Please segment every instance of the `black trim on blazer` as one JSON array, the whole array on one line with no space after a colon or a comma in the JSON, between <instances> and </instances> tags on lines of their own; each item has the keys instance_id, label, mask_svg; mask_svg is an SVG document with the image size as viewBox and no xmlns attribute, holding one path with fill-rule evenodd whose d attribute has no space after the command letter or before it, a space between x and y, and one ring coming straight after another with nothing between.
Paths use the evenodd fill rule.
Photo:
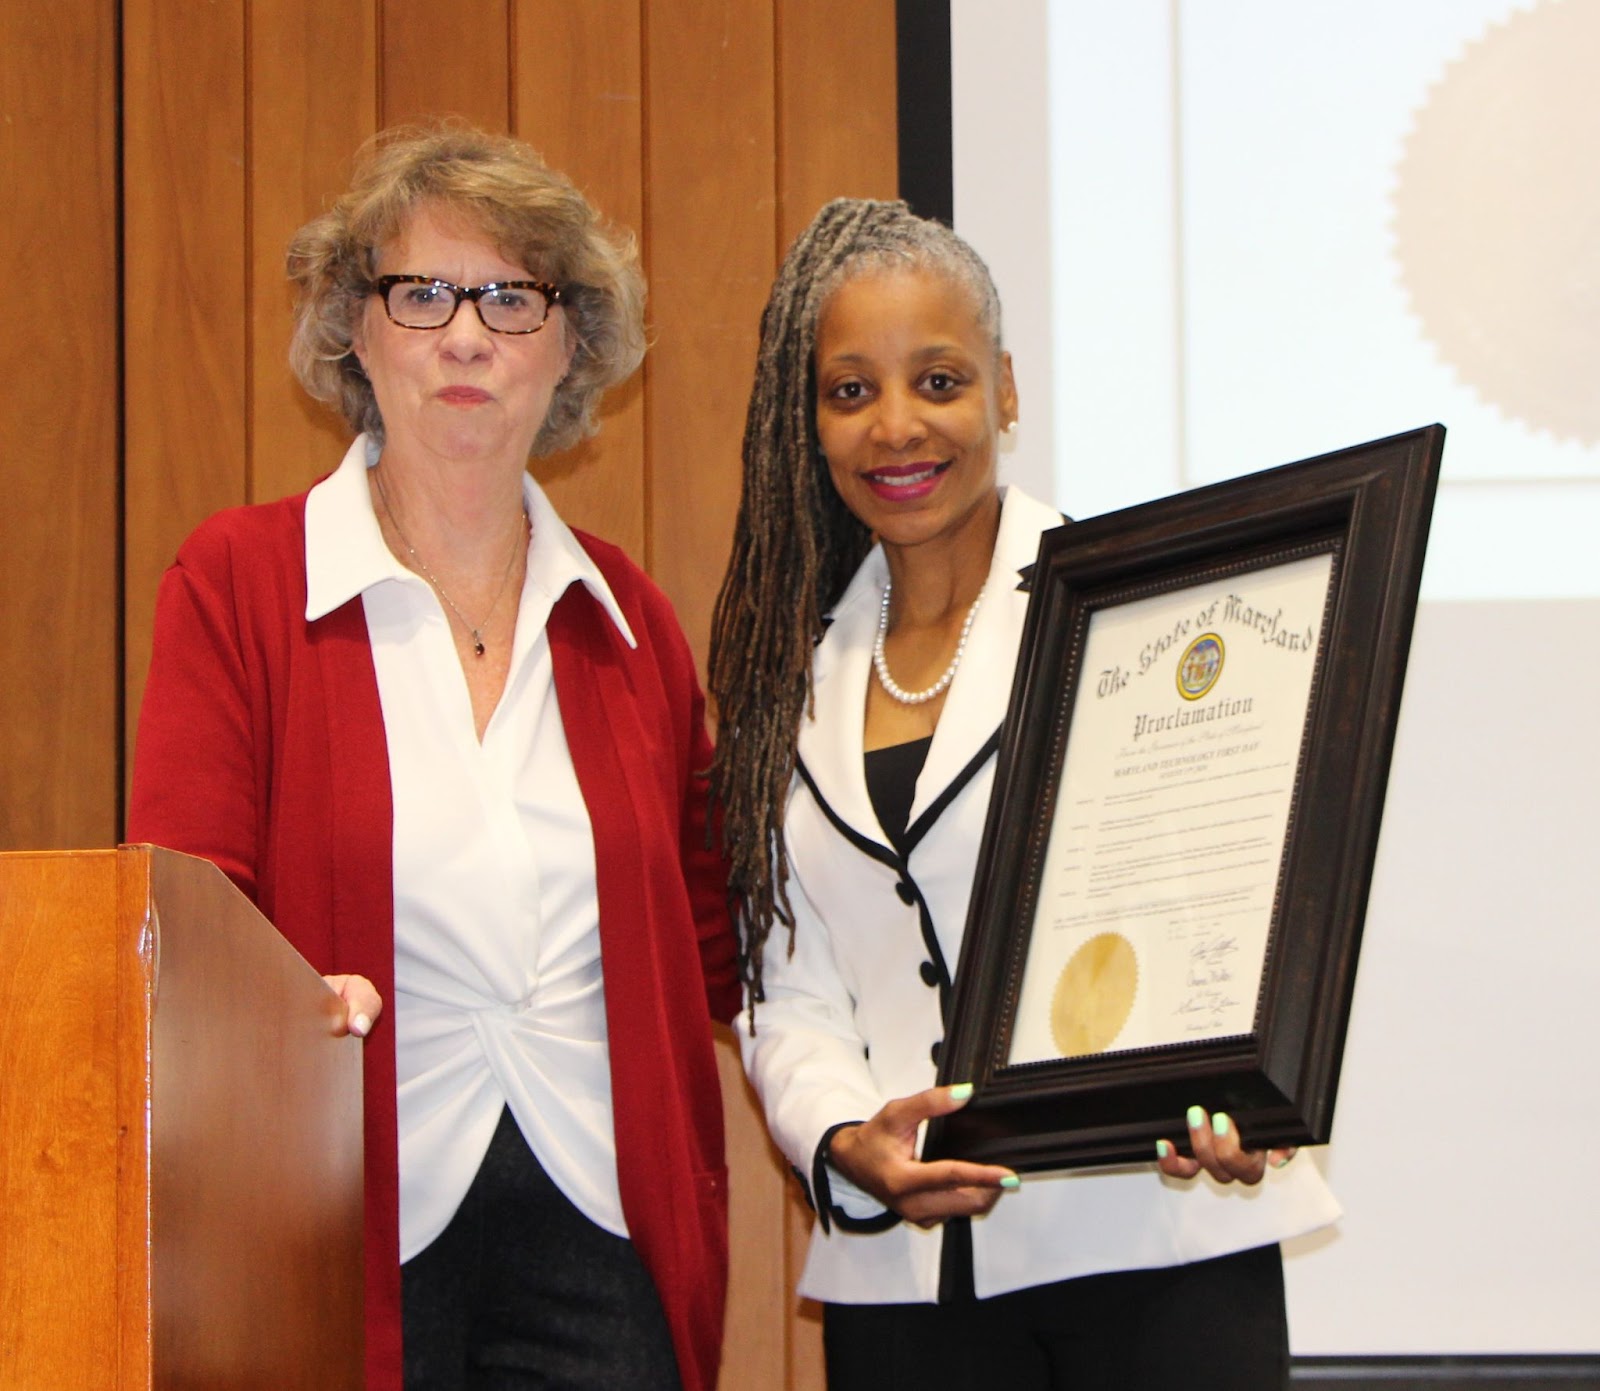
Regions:
<instances>
[{"instance_id":1,"label":"black trim on blazer","mask_svg":"<svg viewBox=\"0 0 1600 1391\"><path fill-rule=\"evenodd\" d=\"M986 761L995 754L999 744L1000 731L997 727L973 757L907 831L905 838L907 858L950 803L976 775Z\"/></svg>"},{"instance_id":2,"label":"black trim on blazer","mask_svg":"<svg viewBox=\"0 0 1600 1391\"><path fill-rule=\"evenodd\" d=\"M797 757L796 770L830 825L861 853L895 871L900 876L900 882L911 894L918 910L919 928L927 954L936 971L941 1020L947 1024L953 987L951 971L942 951L926 901L909 867L909 856L953 800L970 782L998 748L1000 732L997 728L975 754L908 830L904 839L904 854L874 841L844 821L823 796L803 760Z\"/></svg>"},{"instance_id":3,"label":"black trim on blazer","mask_svg":"<svg viewBox=\"0 0 1600 1391\"><path fill-rule=\"evenodd\" d=\"M814 800L832 826L858 850L888 867L900 870L902 861L895 851L871 839L852 827L839 816L823 796L803 760L796 756L796 771L811 793Z\"/></svg>"},{"instance_id":4,"label":"black trim on blazer","mask_svg":"<svg viewBox=\"0 0 1600 1391\"><path fill-rule=\"evenodd\" d=\"M841 1130L863 1122L851 1120L838 1123L830 1127L820 1139L813 1158L810 1199L822 1229L827 1234L834 1225L844 1232L871 1234L890 1229L902 1220L891 1208L871 1218L854 1218L833 1202L827 1164L827 1159L832 1138Z\"/></svg>"},{"instance_id":5,"label":"black trim on blazer","mask_svg":"<svg viewBox=\"0 0 1600 1391\"><path fill-rule=\"evenodd\" d=\"M953 988L951 974L942 952L930 913L919 887L906 869L902 869L902 881L913 893L918 911L919 929L928 956L936 971L941 1023L948 1030L949 1007ZM935 1048L942 1044L942 1038Z\"/></svg>"},{"instance_id":6,"label":"black trim on blazer","mask_svg":"<svg viewBox=\"0 0 1600 1391\"><path fill-rule=\"evenodd\" d=\"M906 859L894 850L869 838L845 822L823 796L803 760L797 758L796 770L830 825L861 853L895 871L900 878L896 888L904 887L913 897L904 900L909 906L913 901L918 908L919 930L925 947L938 975L941 1020L947 1019L951 982L950 973L934 932L932 921L919 887L910 873ZM913 829L919 839L924 816ZM908 832L908 847L916 844Z\"/></svg>"},{"instance_id":7,"label":"black trim on blazer","mask_svg":"<svg viewBox=\"0 0 1600 1391\"><path fill-rule=\"evenodd\" d=\"M905 856L900 867L903 882L910 887L915 896L919 915L919 924L925 947L937 973L941 1021L947 1029L953 989L953 976L942 950L929 909L919 886L909 871L909 857L958 793L963 790L998 748L999 732L998 728L969 762L946 787L908 831L905 838Z\"/></svg>"},{"instance_id":8,"label":"black trim on blazer","mask_svg":"<svg viewBox=\"0 0 1600 1391\"><path fill-rule=\"evenodd\" d=\"M971 1217L953 1217L945 1220L940 1252L940 1271L937 1303L941 1305L968 1304L976 1302L975 1274Z\"/></svg>"}]
</instances>

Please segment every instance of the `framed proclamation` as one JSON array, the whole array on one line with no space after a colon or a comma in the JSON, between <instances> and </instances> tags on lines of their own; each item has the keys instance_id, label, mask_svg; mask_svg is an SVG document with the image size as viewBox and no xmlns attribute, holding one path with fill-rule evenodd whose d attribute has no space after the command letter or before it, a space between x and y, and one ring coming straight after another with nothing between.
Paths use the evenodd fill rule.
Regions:
<instances>
[{"instance_id":1,"label":"framed proclamation","mask_svg":"<svg viewBox=\"0 0 1600 1391\"><path fill-rule=\"evenodd\" d=\"M1252 1148L1327 1141L1444 432L1438 425L1061 527L1042 539L941 1058L940 1082L972 1081L976 1095L962 1110L929 1123L924 1158L956 1156L1032 1170L1152 1160L1158 1137L1186 1146L1189 1105L1228 1111Z\"/></svg>"}]
</instances>

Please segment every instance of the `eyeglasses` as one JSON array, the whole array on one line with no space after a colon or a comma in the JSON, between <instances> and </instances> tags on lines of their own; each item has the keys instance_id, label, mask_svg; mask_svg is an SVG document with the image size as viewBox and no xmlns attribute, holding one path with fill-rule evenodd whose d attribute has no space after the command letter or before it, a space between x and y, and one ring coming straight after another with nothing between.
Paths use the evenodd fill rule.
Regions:
<instances>
[{"instance_id":1,"label":"eyeglasses","mask_svg":"<svg viewBox=\"0 0 1600 1391\"><path fill-rule=\"evenodd\" d=\"M399 327L417 330L438 330L451 322L462 300L471 300L485 329L501 334L524 334L536 332L546 324L549 306L563 302L563 292L552 283L530 280L512 280L488 283L474 287L461 287L439 279L416 275L386 275L377 278L373 291L382 297L388 318Z\"/></svg>"}]
</instances>

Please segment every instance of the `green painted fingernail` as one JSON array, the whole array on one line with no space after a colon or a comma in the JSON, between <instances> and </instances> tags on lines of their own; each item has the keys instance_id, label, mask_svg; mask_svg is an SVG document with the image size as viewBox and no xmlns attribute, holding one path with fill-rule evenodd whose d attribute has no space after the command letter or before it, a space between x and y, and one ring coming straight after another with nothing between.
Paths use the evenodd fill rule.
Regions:
<instances>
[{"instance_id":1,"label":"green painted fingernail","mask_svg":"<svg viewBox=\"0 0 1600 1391\"><path fill-rule=\"evenodd\" d=\"M1006 1176L1000 1180L1000 1188L1010 1191L1014 1191L1020 1188L1021 1184L1020 1177L1014 1174Z\"/></svg>"},{"instance_id":2,"label":"green painted fingernail","mask_svg":"<svg viewBox=\"0 0 1600 1391\"><path fill-rule=\"evenodd\" d=\"M1169 1158L1174 1151L1170 1143L1164 1139L1156 1141L1156 1149L1159 1159Z\"/></svg>"},{"instance_id":3,"label":"green painted fingernail","mask_svg":"<svg viewBox=\"0 0 1600 1391\"><path fill-rule=\"evenodd\" d=\"M1213 1133L1219 1137L1227 1136L1231 1128L1231 1122L1226 1113L1218 1112L1213 1115L1212 1124Z\"/></svg>"},{"instance_id":4,"label":"green painted fingernail","mask_svg":"<svg viewBox=\"0 0 1600 1391\"><path fill-rule=\"evenodd\" d=\"M1192 1105L1187 1112L1187 1123L1190 1129L1199 1129L1204 1125L1205 1115L1202 1107Z\"/></svg>"},{"instance_id":5,"label":"green painted fingernail","mask_svg":"<svg viewBox=\"0 0 1600 1391\"><path fill-rule=\"evenodd\" d=\"M968 1099L972 1096L974 1089L973 1084L969 1083L954 1084L948 1089L952 1100L963 1101Z\"/></svg>"}]
</instances>

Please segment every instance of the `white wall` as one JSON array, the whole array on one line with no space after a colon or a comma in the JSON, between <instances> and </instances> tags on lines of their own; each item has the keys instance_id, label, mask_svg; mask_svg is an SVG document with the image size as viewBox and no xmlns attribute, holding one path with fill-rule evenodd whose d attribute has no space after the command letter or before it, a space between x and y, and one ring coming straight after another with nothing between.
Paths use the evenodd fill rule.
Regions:
<instances>
[{"instance_id":1,"label":"white wall","mask_svg":"<svg viewBox=\"0 0 1600 1391\"><path fill-rule=\"evenodd\" d=\"M1050 242L1052 181L1049 160L1049 78L1044 9L1035 4L952 5L952 65L954 212L956 227L990 264L1003 305L1003 339L1012 356L1019 397L1019 429L1006 440L1002 476L1042 498L1055 493L1050 443L1055 433L1056 402L1052 377L1053 261Z\"/></svg>"},{"instance_id":2,"label":"white wall","mask_svg":"<svg viewBox=\"0 0 1600 1391\"><path fill-rule=\"evenodd\" d=\"M1600 114L1581 69L1600 49L1600 0L1305 0L1291 7L1265 0L953 0L956 221L997 271L1024 404L1008 474L1082 516L1441 419L1449 433L1332 1142L1318 1157L1348 1210L1338 1230L1296 1246L1287 1265L1297 1353L1558 1352L1600 1348L1600 1182L1600 1065L1588 1015L1600 993L1600 924L1589 883L1600 744L1592 709L1600 681L1600 284Z\"/></svg>"}]
</instances>

